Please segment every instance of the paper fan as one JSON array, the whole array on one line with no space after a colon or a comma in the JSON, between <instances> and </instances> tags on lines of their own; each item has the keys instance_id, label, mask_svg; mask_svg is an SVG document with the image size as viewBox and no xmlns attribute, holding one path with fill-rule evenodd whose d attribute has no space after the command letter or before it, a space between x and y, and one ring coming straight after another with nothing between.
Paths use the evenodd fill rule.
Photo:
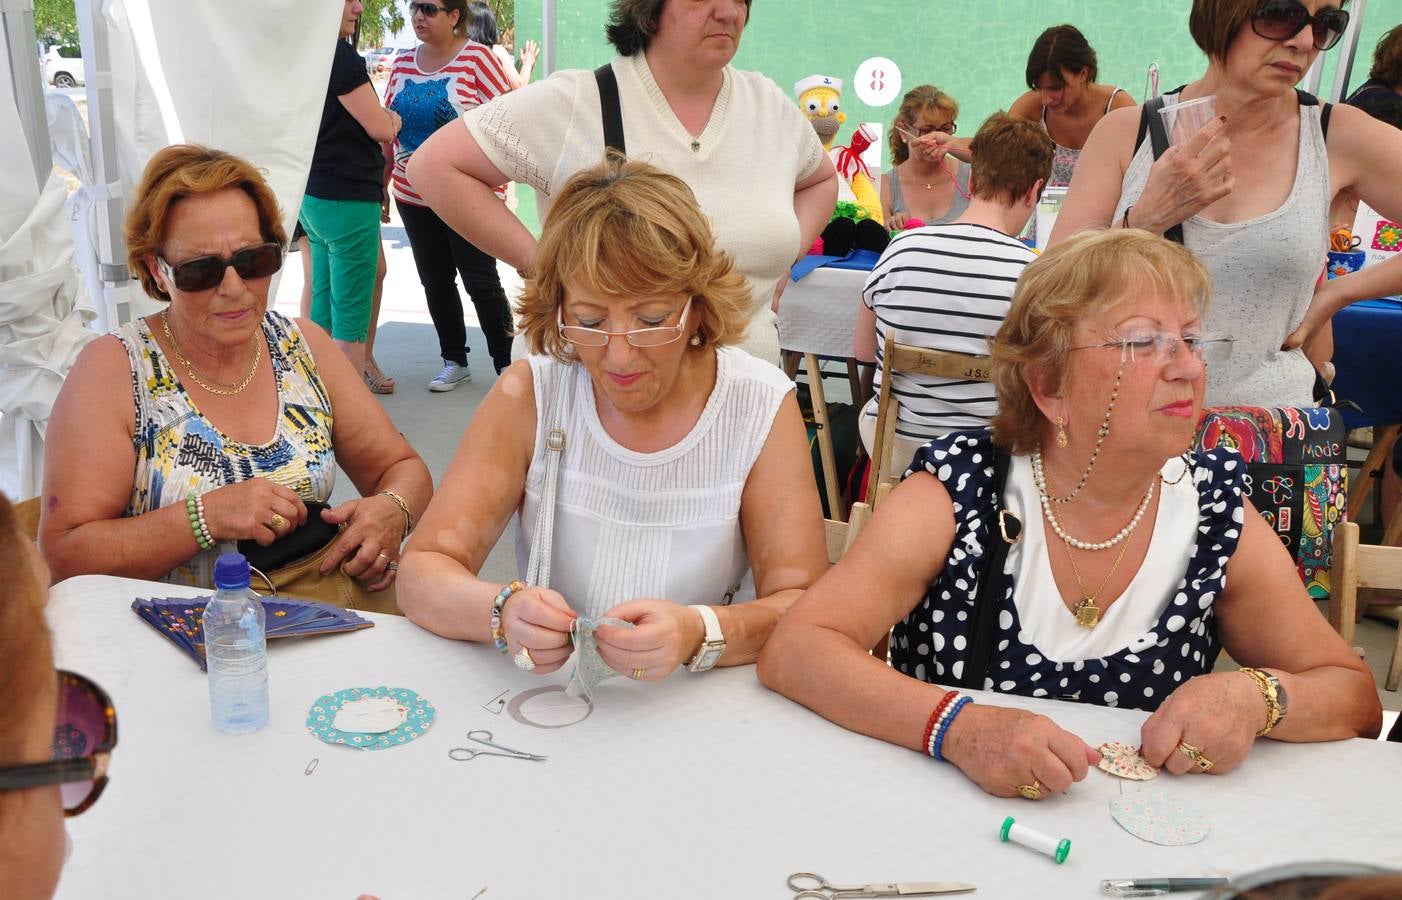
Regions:
<instances>
[{"instance_id":1,"label":"paper fan","mask_svg":"<svg viewBox=\"0 0 1402 900\"><path fill-rule=\"evenodd\" d=\"M260 598L265 610L266 637L270 639L352 631L372 627L374 623L350 610L319 603L278 597ZM205 669L202 617L208 597L193 599L184 598L136 599L131 608L144 621L173 643Z\"/></svg>"}]
</instances>

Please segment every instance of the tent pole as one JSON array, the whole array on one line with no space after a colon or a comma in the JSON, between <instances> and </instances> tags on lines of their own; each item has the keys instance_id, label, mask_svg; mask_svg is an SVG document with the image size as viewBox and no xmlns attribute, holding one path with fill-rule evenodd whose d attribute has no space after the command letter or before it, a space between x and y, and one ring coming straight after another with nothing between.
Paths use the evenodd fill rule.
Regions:
<instances>
[{"instance_id":1,"label":"tent pole","mask_svg":"<svg viewBox=\"0 0 1402 900\"><path fill-rule=\"evenodd\" d=\"M553 73L557 69L556 25L555 18L557 5L555 0L542 0L542 50L543 66L542 79Z\"/></svg>"},{"instance_id":2,"label":"tent pole","mask_svg":"<svg viewBox=\"0 0 1402 900\"><path fill-rule=\"evenodd\" d=\"M3 30L7 48L14 94L25 139L29 149L37 184L41 190L47 182L53 167L43 90L41 69L38 52L32 0L0 0L0 15L3 19Z\"/></svg>"},{"instance_id":3,"label":"tent pole","mask_svg":"<svg viewBox=\"0 0 1402 900\"><path fill-rule=\"evenodd\" d=\"M1366 12L1367 0L1354 0L1351 9L1351 17L1341 41L1339 62L1336 67L1334 81L1328 100L1332 102L1339 102L1347 98L1353 67L1355 62L1361 28Z\"/></svg>"},{"instance_id":4,"label":"tent pole","mask_svg":"<svg viewBox=\"0 0 1402 900\"><path fill-rule=\"evenodd\" d=\"M85 64L89 138L96 188L98 264L103 285L102 301L94 303L98 327L103 331L114 331L130 313L129 306L116 300L131 278L125 262L125 246L123 234L124 199L120 178L113 113L113 95L109 33L100 16L100 0L77 0L76 9Z\"/></svg>"}]
</instances>

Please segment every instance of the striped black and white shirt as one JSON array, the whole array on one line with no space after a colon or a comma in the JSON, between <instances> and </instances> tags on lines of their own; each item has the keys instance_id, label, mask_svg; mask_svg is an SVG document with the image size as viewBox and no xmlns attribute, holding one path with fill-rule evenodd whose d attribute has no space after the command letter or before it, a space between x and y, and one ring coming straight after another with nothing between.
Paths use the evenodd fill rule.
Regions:
<instances>
[{"instance_id":1,"label":"striped black and white shirt","mask_svg":"<svg viewBox=\"0 0 1402 900\"><path fill-rule=\"evenodd\" d=\"M1034 252L1016 239L988 227L974 224L947 224L922 227L902 233L893 239L868 278L863 291L863 303L874 312L877 322L877 369L874 394L863 414L875 418L881 381L881 361L886 336L893 328L896 341L932 349L984 356L989 355L988 339L998 331L1006 315L1017 280L1024 266L1035 258ZM993 386L986 383L896 372L892 374L891 393L900 400L896 433L903 438L922 442L956 430L984 427L996 411Z\"/></svg>"}]
</instances>

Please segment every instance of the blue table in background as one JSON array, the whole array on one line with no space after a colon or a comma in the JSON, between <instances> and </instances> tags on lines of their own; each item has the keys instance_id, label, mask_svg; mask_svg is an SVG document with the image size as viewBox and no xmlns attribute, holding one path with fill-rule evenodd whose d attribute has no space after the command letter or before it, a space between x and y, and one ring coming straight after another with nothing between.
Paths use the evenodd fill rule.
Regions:
<instances>
[{"instance_id":1,"label":"blue table in background","mask_svg":"<svg viewBox=\"0 0 1402 900\"><path fill-rule=\"evenodd\" d=\"M1376 425L1402 423L1402 301L1392 298L1356 302L1333 317L1335 379L1332 386L1339 401L1347 400L1357 405L1362 412L1345 407L1343 415L1349 429Z\"/></svg>"}]
</instances>

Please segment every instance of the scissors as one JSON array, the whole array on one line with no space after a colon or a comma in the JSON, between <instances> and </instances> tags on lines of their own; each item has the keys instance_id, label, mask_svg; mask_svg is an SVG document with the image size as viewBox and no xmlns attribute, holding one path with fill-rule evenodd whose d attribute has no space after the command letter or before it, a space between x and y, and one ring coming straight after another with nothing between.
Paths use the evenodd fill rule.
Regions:
<instances>
[{"instance_id":1,"label":"scissors","mask_svg":"<svg viewBox=\"0 0 1402 900\"><path fill-rule=\"evenodd\" d=\"M1354 235L1348 227L1338 227L1330 234L1331 249L1336 252L1347 252L1355 250L1361 245L1361 238Z\"/></svg>"},{"instance_id":2,"label":"scissors","mask_svg":"<svg viewBox=\"0 0 1402 900\"><path fill-rule=\"evenodd\" d=\"M467 732L468 740L494 749L484 749L463 747L453 748L448 751L450 758L456 761L466 761L471 760L481 755L495 755L518 759L534 761L545 761L547 757L509 748L494 742L492 733L488 730L478 729Z\"/></svg>"},{"instance_id":3,"label":"scissors","mask_svg":"<svg viewBox=\"0 0 1402 900\"><path fill-rule=\"evenodd\" d=\"M840 900L844 898L861 898L923 896L946 894L968 893L977 890L974 885L955 882L915 883L877 883L848 886L833 885L820 875L806 872L798 872L790 875L787 880L788 887L795 892L794 900Z\"/></svg>"}]
</instances>

